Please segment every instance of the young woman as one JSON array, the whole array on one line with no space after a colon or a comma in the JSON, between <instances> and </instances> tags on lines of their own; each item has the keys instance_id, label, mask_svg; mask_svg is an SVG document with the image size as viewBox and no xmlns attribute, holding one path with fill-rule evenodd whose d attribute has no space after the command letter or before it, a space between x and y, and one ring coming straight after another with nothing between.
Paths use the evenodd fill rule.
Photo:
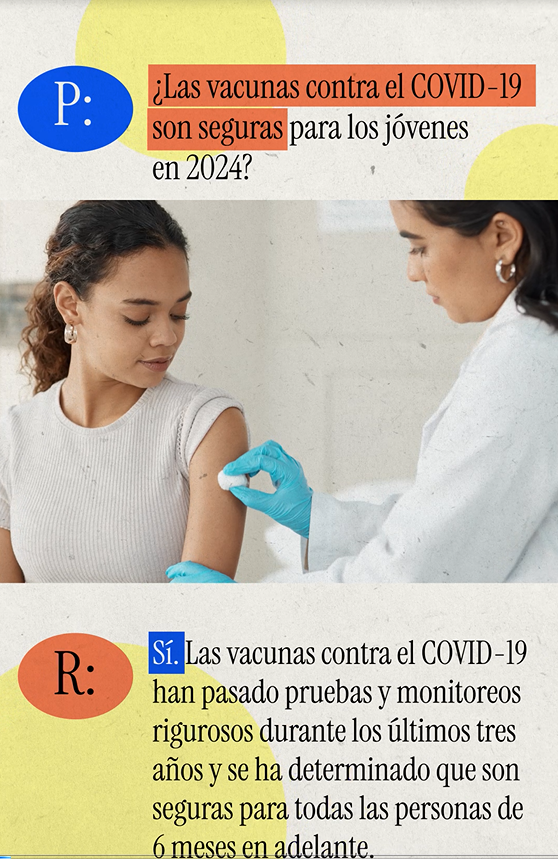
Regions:
<instances>
[{"instance_id":1,"label":"young woman","mask_svg":"<svg viewBox=\"0 0 558 859\"><path fill-rule=\"evenodd\" d=\"M386 498L383 504L345 503L309 490L301 466L272 441L260 446L224 468L227 474L269 472L277 490L271 495L239 487L230 490L248 506L261 510L308 539L308 569L315 571L298 579L304 582L558 582L558 203L547 201L396 201L391 206L399 233L410 242L408 279L425 284L427 294L458 323L493 320L463 366L452 390L425 426L414 486L402 495Z\"/></svg>"},{"instance_id":2,"label":"young woman","mask_svg":"<svg viewBox=\"0 0 558 859\"><path fill-rule=\"evenodd\" d=\"M150 201L83 201L65 211L47 245L48 258L44 280L38 285L27 307L30 322L23 332L25 362L35 383L32 400L10 409L0 425L0 582L165 582L165 569L181 560L201 564L220 572L227 582L234 576L241 546L245 510L241 503L218 487L217 475L225 462L247 450L247 433L241 405L223 392L179 381L166 373L182 343L190 298L186 239L178 223L157 203Z\"/></svg>"}]
</instances>

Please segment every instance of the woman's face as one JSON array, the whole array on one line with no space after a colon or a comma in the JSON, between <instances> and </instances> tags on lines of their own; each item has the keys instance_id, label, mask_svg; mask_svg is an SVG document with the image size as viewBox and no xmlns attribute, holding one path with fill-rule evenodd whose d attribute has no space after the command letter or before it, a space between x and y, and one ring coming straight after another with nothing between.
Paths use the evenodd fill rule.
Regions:
<instances>
[{"instance_id":1,"label":"woman's face","mask_svg":"<svg viewBox=\"0 0 558 859\"><path fill-rule=\"evenodd\" d=\"M495 272L495 264L501 257L506 264L512 263L523 236L521 224L505 215L495 215L489 225L480 235L473 237L464 237L451 228L434 225L424 218L410 201L392 201L390 205L395 222L401 236L408 239L411 245L408 262L407 275L412 282L425 282L427 292L435 303L441 305L451 319L459 323L485 321L494 315L515 286L515 279L505 284L499 281Z\"/></svg>"},{"instance_id":2,"label":"woman's face","mask_svg":"<svg viewBox=\"0 0 558 859\"><path fill-rule=\"evenodd\" d=\"M77 327L77 343L71 348L79 350L79 361L99 377L118 381L140 388L152 387L159 384L173 359L184 337L186 310L191 294L189 285L188 266L185 254L175 246L163 249L145 248L130 256L123 257L108 277L93 286L87 301L78 301L75 309L79 317Z\"/></svg>"}]
</instances>

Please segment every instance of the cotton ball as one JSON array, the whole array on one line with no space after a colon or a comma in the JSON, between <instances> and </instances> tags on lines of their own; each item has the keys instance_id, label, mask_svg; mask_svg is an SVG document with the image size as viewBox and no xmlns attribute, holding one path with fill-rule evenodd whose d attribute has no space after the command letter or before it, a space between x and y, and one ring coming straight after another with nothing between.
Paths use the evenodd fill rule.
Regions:
<instances>
[{"instance_id":1,"label":"cotton ball","mask_svg":"<svg viewBox=\"0 0 558 859\"><path fill-rule=\"evenodd\" d=\"M221 470L218 475L218 480L220 487L224 490L228 490L232 487L248 487L248 479L246 475L231 476L227 475Z\"/></svg>"}]
</instances>

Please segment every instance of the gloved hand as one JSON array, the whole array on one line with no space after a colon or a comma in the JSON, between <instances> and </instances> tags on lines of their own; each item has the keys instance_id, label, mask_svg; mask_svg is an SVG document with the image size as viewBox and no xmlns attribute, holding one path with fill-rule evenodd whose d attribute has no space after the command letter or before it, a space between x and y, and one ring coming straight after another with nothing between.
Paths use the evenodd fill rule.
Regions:
<instances>
[{"instance_id":1,"label":"gloved hand","mask_svg":"<svg viewBox=\"0 0 558 859\"><path fill-rule=\"evenodd\" d=\"M225 466L223 470L227 476L245 474L252 476L263 470L269 474L276 489L275 493L267 493L244 487L231 487L230 491L247 506L265 513L279 523L291 529L301 536L308 538L309 532L312 494L313 490L308 487L301 464L288 455L276 441L268 441L249 451Z\"/></svg>"},{"instance_id":2,"label":"gloved hand","mask_svg":"<svg viewBox=\"0 0 558 859\"><path fill-rule=\"evenodd\" d=\"M166 570L166 574L171 580L171 582L184 583L235 583L233 579L226 575L197 563L190 561L184 561L171 566Z\"/></svg>"}]
</instances>

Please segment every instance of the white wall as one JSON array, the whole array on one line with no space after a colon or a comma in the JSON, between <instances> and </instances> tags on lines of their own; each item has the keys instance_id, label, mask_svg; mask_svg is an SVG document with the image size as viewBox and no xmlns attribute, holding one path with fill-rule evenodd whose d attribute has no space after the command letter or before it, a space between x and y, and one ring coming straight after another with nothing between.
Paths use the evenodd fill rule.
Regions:
<instances>
[{"instance_id":1,"label":"white wall","mask_svg":"<svg viewBox=\"0 0 558 859\"><path fill-rule=\"evenodd\" d=\"M421 285L408 283L405 273L407 245L388 224L385 203L334 204L311 202L173 202L166 204L190 237L193 298L185 342L173 366L173 374L198 383L225 388L245 403L254 445L272 436L304 464L310 485L316 490L338 491L363 482L411 478L414 471L422 424L450 388L460 364L480 333L479 326L459 326L449 321L442 309L431 304ZM0 278L10 280L39 280L44 259L44 243L65 203L41 202L0 204ZM253 581L278 565L263 537L269 522L260 514L250 513L239 578ZM0 402L4 405L16 396L11 363L0 352Z\"/></svg>"}]
</instances>

